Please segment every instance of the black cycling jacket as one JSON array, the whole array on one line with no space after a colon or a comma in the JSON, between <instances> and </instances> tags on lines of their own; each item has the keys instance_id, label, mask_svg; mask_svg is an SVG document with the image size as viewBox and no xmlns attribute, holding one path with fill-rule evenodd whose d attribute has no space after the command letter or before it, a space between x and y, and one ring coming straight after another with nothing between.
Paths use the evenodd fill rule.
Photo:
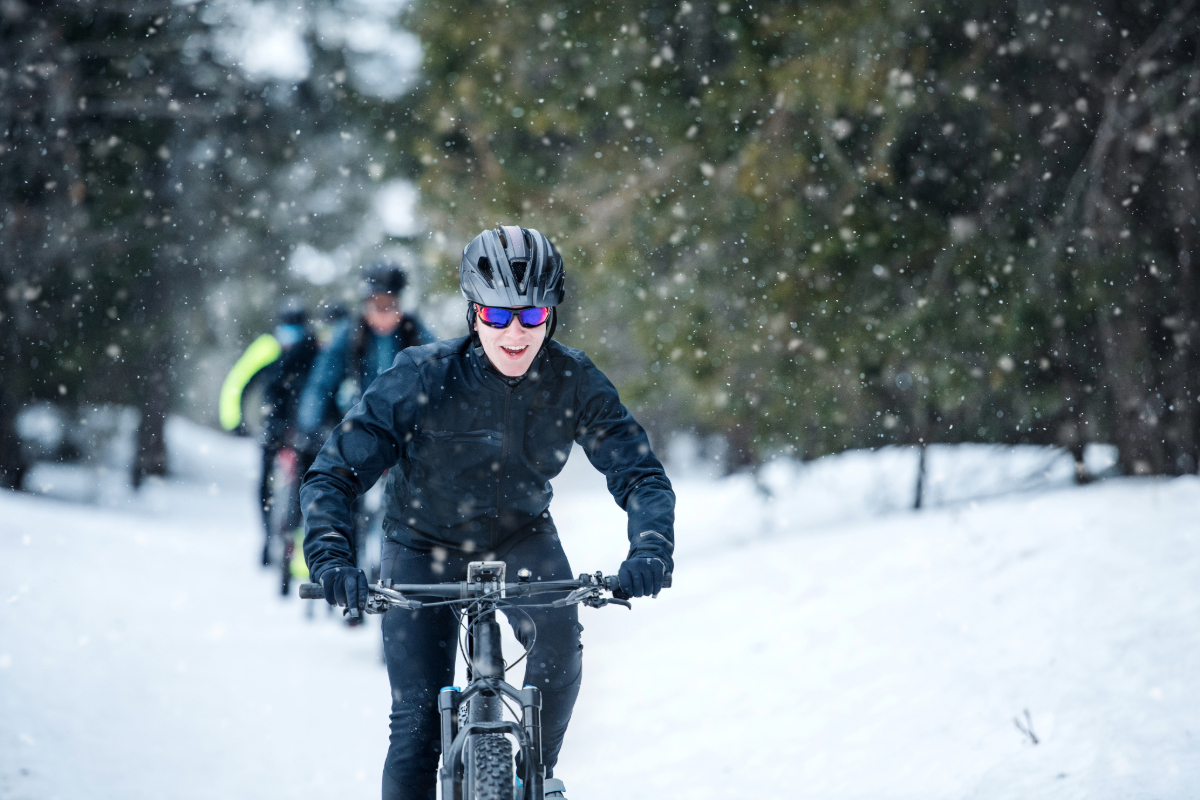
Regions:
<instances>
[{"instance_id":1,"label":"black cycling jacket","mask_svg":"<svg viewBox=\"0 0 1200 800\"><path fill-rule=\"evenodd\" d=\"M551 480L560 473L575 441L583 447L593 465L607 477L608 488L621 508L627 512L631 555L658 557L672 570L674 494L661 464L650 449L646 433L620 401L615 387L582 352L548 340L522 379L505 378L491 367L482 349L469 336L403 350L335 430L306 474L300 493L306 528L304 555L316 580L325 568L353 564L352 503L387 470L384 528L389 538L409 546L489 552L516 536L552 528L548 510L552 495Z\"/></svg>"}]
</instances>

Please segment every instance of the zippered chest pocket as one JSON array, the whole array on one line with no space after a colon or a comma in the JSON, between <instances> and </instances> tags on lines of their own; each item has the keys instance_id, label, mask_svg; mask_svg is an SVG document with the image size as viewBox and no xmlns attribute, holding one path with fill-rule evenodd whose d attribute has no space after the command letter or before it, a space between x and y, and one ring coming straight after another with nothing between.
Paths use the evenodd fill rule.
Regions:
<instances>
[{"instance_id":1,"label":"zippered chest pocket","mask_svg":"<svg viewBox=\"0 0 1200 800\"><path fill-rule=\"evenodd\" d=\"M428 486L444 488L456 494L471 491L492 483L498 478L501 467L503 436L499 431L426 431L419 433L413 442L412 457L414 464Z\"/></svg>"}]
</instances>

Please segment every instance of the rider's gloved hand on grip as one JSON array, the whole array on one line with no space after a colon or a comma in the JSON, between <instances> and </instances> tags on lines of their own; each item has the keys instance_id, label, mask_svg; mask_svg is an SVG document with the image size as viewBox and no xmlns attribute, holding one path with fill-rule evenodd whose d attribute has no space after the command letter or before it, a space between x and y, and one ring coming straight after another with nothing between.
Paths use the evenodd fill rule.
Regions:
<instances>
[{"instance_id":1,"label":"rider's gloved hand on grip","mask_svg":"<svg viewBox=\"0 0 1200 800\"><path fill-rule=\"evenodd\" d=\"M325 598L330 605L338 605L350 608L364 609L368 594L368 585L367 578L363 570L349 566L327 568L321 573L320 581L324 589Z\"/></svg>"},{"instance_id":2,"label":"rider's gloved hand on grip","mask_svg":"<svg viewBox=\"0 0 1200 800\"><path fill-rule=\"evenodd\" d=\"M665 565L661 559L654 557L631 557L622 563L619 569L618 578L621 589L631 597L655 596L663 587L663 580L665 572Z\"/></svg>"}]
</instances>

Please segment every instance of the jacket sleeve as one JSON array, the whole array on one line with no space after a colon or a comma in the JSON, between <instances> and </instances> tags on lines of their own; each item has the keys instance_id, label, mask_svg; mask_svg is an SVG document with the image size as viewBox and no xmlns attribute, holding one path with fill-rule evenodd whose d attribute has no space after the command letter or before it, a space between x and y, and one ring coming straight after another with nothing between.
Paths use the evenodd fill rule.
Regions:
<instances>
[{"instance_id":1,"label":"jacket sleeve","mask_svg":"<svg viewBox=\"0 0 1200 800\"><path fill-rule=\"evenodd\" d=\"M229 432L238 428L242 422L242 400L244 391L253 378L264 368L279 358L283 350L279 343L272 334L263 334L254 341L237 361L224 380L220 391L219 408L219 417L222 427Z\"/></svg>"},{"instance_id":2,"label":"jacket sleeve","mask_svg":"<svg viewBox=\"0 0 1200 800\"><path fill-rule=\"evenodd\" d=\"M305 525L304 555L314 580L319 581L323 571L329 567L355 565L353 502L373 485L384 471L397 465L403 446L418 430L426 397L415 362L402 353L390 368L379 376L334 431L305 475L300 493Z\"/></svg>"},{"instance_id":3,"label":"jacket sleeve","mask_svg":"<svg viewBox=\"0 0 1200 800\"><path fill-rule=\"evenodd\" d=\"M673 570L673 532L675 495L662 465L651 450L646 433L620 401L615 386L585 356L576 404L578 411L576 442L583 448L594 467L606 476L609 490L618 504L628 515L629 555L656 557L663 560L669 573Z\"/></svg>"},{"instance_id":4,"label":"jacket sleeve","mask_svg":"<svg viewBox=\"0 0 1200 800\"><path fill-rule=\"evenodd\" d=\"M297 414L297 424L301 432L309 435L321 430L330 401L344 377L347 368L350 342L350 325L344 322L338 325L331 338L329 346L320 351L316 357L300 398Z\"/></svg>"}]
</instances>

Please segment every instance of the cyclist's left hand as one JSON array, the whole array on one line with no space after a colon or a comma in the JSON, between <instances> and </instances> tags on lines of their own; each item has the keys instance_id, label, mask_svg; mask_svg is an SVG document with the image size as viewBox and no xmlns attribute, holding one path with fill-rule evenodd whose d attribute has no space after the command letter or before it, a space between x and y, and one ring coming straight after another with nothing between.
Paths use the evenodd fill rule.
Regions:
<instances>
[{"instance_id":1,"label":"cyclist's left hand","mask_svg":"<svg viewBox=\"0 0 1200 800\"><path fill-rule=\"evenodd\" d=\"M632 597L656 596L663 587L663 581L665 570L665 565L661 559L654 557L631 557L622 563L619 569L618 576L619 583L623 591Z\"/></svg>"}]
</instances>

